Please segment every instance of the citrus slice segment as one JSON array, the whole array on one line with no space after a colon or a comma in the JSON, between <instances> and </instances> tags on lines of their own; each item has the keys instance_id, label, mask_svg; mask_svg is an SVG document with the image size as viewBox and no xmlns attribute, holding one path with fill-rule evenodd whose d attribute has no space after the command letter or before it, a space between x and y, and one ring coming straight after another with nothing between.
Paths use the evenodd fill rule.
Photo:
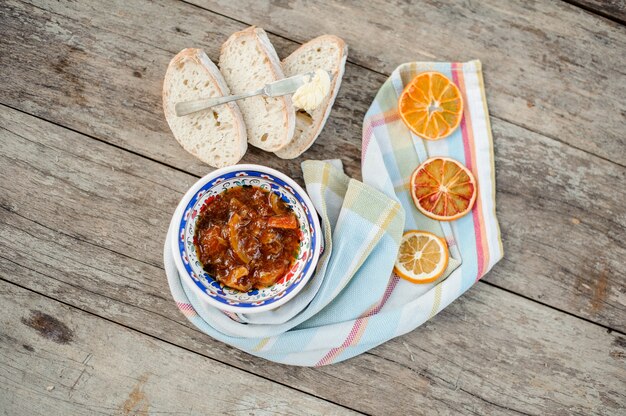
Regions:
<instances>
[{"instance_id":1,"label":"citrus slice segment","mask_svg":"<svg viewBox=\"0 0 626 416\"><path fill-rule=\"evenodd\" d=\"M416 76L404 89L399 99L398 106L400 116L409 129L415 134L427 140L437 140L445 138L453 132L459 125L463 114L463 101L462 96L457 86L441 73L437 72L424 72Z\"/></svg>"},{"instance_id":2,"label":"citrus slice segment","mask_svg":"<svg viewBox=\"0 0 626 416\"><path fill-rule=\"evenodd\" d=\"M435 157L427 160L417 167L410 178L411 194L415 205L422 213L430 218L441 221L451 221L460 218L468 213L472 208L475 202L477 194L477 186L473 174L459 162L451 158Z\"/></svg>"},{"instance_id":3,"label":"citrus slice segment","mask_svg":"<svg viewBox=\"0 0 626 416\"><path fill-rule=\"evenodd\" d=\"M416 231L412 230L404 233L400 243L399 253L395 263L394 270L398 275L404 279L414 283L429 283L434 281L442 275L447 267L449 259L449 253L444 239L425 231Z\"/></svg>"}]
</instances>

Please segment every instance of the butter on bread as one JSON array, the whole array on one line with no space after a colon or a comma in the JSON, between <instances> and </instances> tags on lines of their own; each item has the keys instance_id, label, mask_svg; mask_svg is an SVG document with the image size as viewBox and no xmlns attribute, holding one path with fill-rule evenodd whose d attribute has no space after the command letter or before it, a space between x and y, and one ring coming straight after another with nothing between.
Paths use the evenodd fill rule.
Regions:
<instances>
[{"instance_id":1,"label":"butter on bread","mask_svg":"<svg viewBox=\"0 0 626 416\"><path fill-rule=\"evenodd\" d=\"M345 68L348 50L347 46L343 40L333 35L323 35L308 41L281 62L286 77L322 69L331 73L330 92L324 99L320 105L309 113L302 109L296 109L296 128L292 139L286 146L274 153L282 159L292 159L297 157L307 150L314 142L322 130L327 120L340 87Z\"/></svg>"}]
</instances>

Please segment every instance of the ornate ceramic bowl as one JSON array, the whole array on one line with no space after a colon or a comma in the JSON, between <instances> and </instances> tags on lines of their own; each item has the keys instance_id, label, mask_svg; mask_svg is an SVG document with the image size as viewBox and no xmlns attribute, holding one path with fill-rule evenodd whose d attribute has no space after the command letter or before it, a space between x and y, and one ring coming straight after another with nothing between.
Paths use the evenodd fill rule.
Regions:
<instances>
[{"instance_id":1,"label":"ornate ceramic bowl","mask_svg":"<svg viewBox=\"0 0 626 416\"><path fill-rule=\"evenodd\" d=\"M203 177L190 188L177 207L174 219L177 232L171 236L174 259L184 284L192 289L201 299L224 311L239 313L256 313L276 308L294 297L306 284L313 274L319 257L322 241L321 230L317 214L312 203L302 188L290 178L273 169L257 165L237 165L218 169ZM198 258L194 242L194 234L201 207L217 195L229 189L249 184L275 193L288 205L292 208L298 220L301 237L298 253L292 268L271 287L243 292L226 287L215 280L204 270Z\"/></svg>"}]
</instances>

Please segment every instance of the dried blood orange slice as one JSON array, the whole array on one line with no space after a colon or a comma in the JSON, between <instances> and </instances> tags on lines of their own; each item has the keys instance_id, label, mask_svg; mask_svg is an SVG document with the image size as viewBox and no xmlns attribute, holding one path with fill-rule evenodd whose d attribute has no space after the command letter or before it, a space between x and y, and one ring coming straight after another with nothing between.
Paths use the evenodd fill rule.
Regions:
<instances>
[{"instance_id":1,"label":"dried blood orange slice","mask_svg":"<svg viewBox=\"0 0 626 416\"><path fill-rule=\"evenodd\" d=\"M400 116L409 129L422 138L429 140L437 140L447 137L457 128L461 120L463 112L463 99L456 85L440 72L425 72L416 76L404 89L399 99L398 106Z\"/></svg>"},{"instance_id":2,"label":"dried blood orange slice","mask_svg":"<svg viewBox=\"0 0 626 416\"><path fill-rule=\"evenodd\" d=\"M445 271L449 260L449 253L444 239L425 231L406 231L401 239L399 252L394 267L395 272L401 277L414 283L427 283L432 282L439 278Z\"/></svg>"},{"instance_id":3,"label":"dried blood orange slice","mask_svg":"<svg viewBox=\"0 0 626 416\"><path fill-rule=\"evenodd\" d=\"M427 160L417 167L410 178L411 194L416 207L425 215L433 219L441 221L451 221L462 217L471 210L476 200L477 188L474 176L466 167L454 159L442 157L435 157Z\"/></svg>"}]
</instances>

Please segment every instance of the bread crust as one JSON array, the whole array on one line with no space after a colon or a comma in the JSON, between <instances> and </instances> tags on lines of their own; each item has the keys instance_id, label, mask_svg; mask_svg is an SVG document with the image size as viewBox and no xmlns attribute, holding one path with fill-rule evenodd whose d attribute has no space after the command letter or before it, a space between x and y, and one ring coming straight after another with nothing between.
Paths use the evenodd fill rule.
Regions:
<instances>
[{"instance_id":1,"label":"bread crust","mask_svg":"<svg viewBox=\"0 0 626 416\"><path fill-rule=\"evenodd\" d=\"M170 118L177 117L174 111L174 107L169 105L170 93L167 87L172 84L171 79L177 66L185 59L189 59L194 61L202 68L207 71L211 83L222 96L230 94L229 88L215 64L211 61L203 50L195 48L186 48L173 57L168 66L166 74L163 81L162 100L164 113L169 126L175 138L184 149L208 165L216 167L223 167L235 164L245 155L247 148L247 141L245 124L241 113L236 103L229 103L224 105L232 115L235 121L238 146L238 153L233 158L234 160L225 159L219 163L207 158L192 149L188 148L186 144L173 128L170 122Z\"/></svg>"},{"instance_id":2,"label":"bread crust","mask_svg":"<svg viewBox=\"0 0 626 416\"><path fill-rule=\"evenodd\" d=\"M333 74L330 91L325 103L323 103L324 109L321 117L317 117L313 122L315 126L306 136L298 137L294 136L289 144L280 150L274 153L279 157L285 159L291 159L296 158L310 148L321 132L329 116L340 87L345 68L348 50L347 46L341 38L333 35L323 35L313 39L302 45L290 55L282 61L283 66L291 61L297 59L299 55L320 44L329 43L335 43L337 46L337 56L334 57L335 66L332 70Z\"/></svg>"},{"instance_id":3,"label":"bread crust","mask_svg":"<svg viewBox=\"0 0 626 416\"><path fill-rule=\"evenodd\" d=\"M268 59L267 62L268 67L275 81L285 78L280 60L265 31L261 28L251 26L248 28L231 35L221 47L220 52L220 66L222 55L227 47L232 43L243 37L252 37L259 46ZM285 127L285 134L279 145L271 147L263 146L259 143L253 143L254 139L249 137L248 139L251 144L267 151L274 152L283 148L292 140L295 129L295 113L291 99L289 96L276 97L283 102L283 119Z\"/></svg>"}]
</instances>

